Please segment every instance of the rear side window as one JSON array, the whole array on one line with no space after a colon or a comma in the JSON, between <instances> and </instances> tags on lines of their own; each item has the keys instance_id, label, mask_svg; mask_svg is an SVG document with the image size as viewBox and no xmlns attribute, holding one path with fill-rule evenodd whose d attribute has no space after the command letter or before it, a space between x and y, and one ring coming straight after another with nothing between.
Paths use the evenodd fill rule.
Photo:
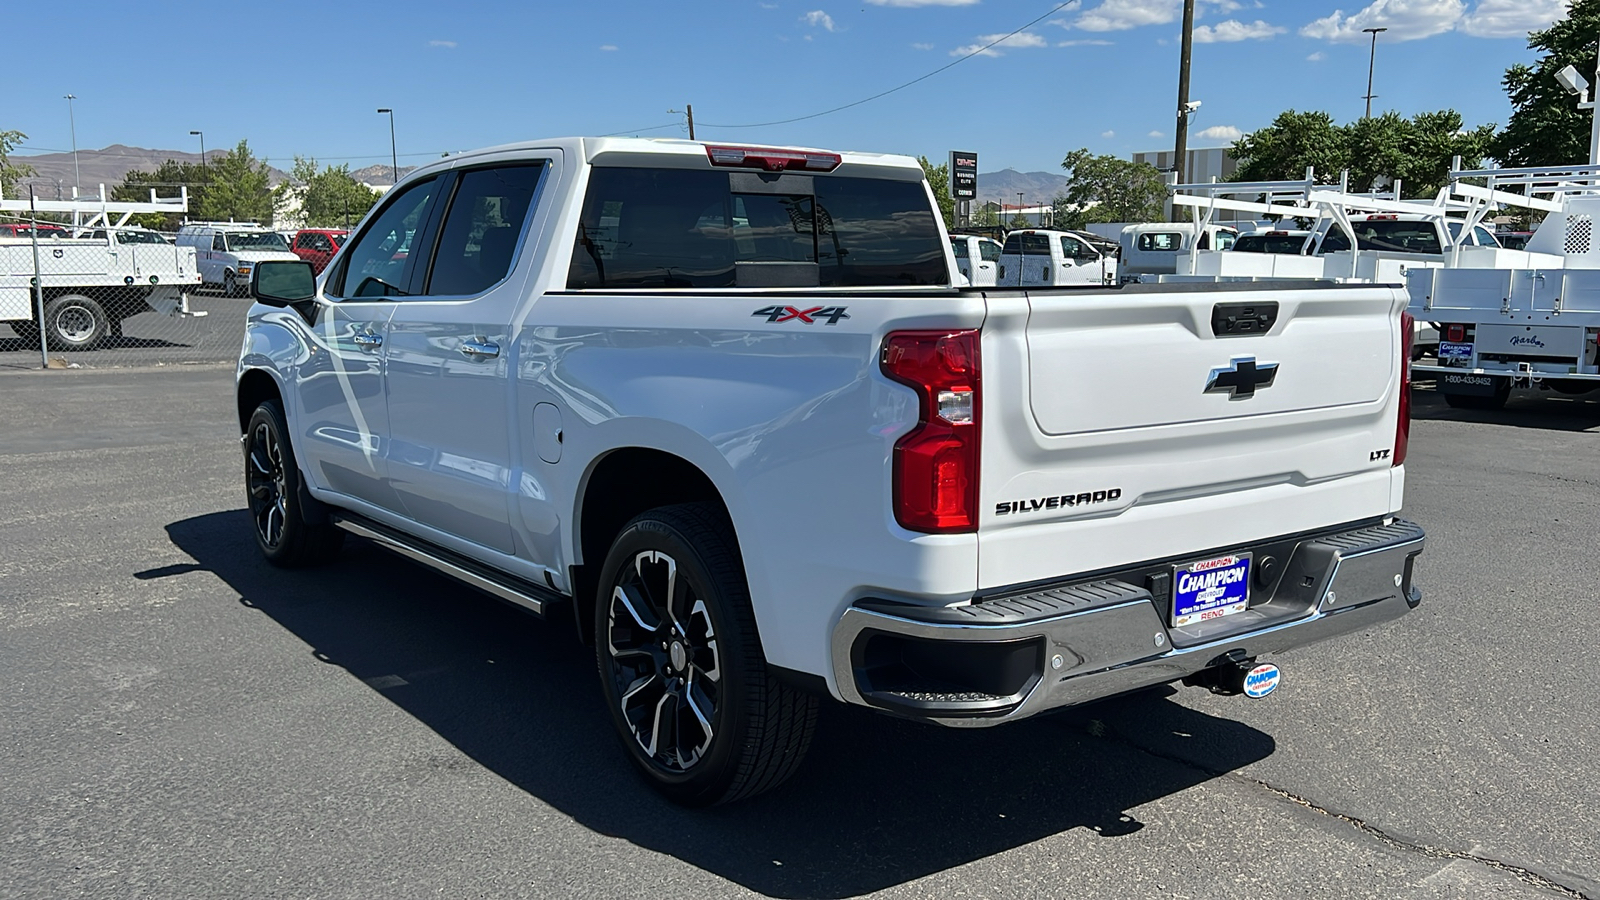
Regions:
<instances>
[{"instance_id":1,"label":"rear side window","mask_svg":"<svg viewBox=\"0 0 1600 900\"><path fill-rule=\"evenodd\" d=\"M1182 241L1181 234L1176 232L1148 232L1139 235L1136 246L1139 251L1152 252L1174 252L1180 249Z\"/></svg>"},{"instance_id":2,"label":"rear side window","mask_svg":"<svg viewBox=\"0 0 1600 900\"><path fill-rule=\"evenodd\" d=\"M425 293L446 296L478 294L502 280L509 274L516 245L524 226L541 170L539 165L518 165L473 170L462 173L445 218Z\"/></svg>"},{"instance_id":3,"label":"rear side window","mask_svg":"<svg viewBox=\"0 0 1600 900\"><path fill-rule=\"evenodd\" d=\"M1015 233L1008 235L1002 252L1009 255L1040 256L1051 256L1050 240L1048 235L1033 233Z\"/></svg>"},{"instance_id":4,"label":"rear side window","mask_svg":"<svg viewBox=\"0 0 1600 900\"><path fill-rule=\"evenodd\" d=\"M569 273L568 288L692 288L784 286L916 286L949 284L944 242L922 183L861 178L656 169L596 168L591 175Z\"/></svg>"}]
</instances>

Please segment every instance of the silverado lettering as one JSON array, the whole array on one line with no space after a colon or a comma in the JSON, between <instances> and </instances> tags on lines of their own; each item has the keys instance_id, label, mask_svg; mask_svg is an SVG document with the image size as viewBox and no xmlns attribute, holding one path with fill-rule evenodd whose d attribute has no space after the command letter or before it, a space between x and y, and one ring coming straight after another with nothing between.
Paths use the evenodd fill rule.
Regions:
<instances>
[{"instance_id":1,"label":"silverado lettering","mask_svg":"<svg viewBox=\"0 0 1600 900\"><path fill-rule=\"evenodd\" d=\"M1122 496L1122 489L1116 488L1106 490L1017 501L998 503L995 508L995 515L1002 516L1011 514L1037 512L1043 510L1053 510L1065 507L1069 508L1116 501Z\"/></svg>"}]
</instances>

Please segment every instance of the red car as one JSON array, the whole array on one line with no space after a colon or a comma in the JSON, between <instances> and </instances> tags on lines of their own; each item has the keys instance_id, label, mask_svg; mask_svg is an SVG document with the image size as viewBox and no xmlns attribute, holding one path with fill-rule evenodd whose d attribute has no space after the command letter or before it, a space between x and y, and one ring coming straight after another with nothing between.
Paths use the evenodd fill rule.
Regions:
<instances>
[{"instance_id":1,"label":"red car","mask_svg":"<svg viewBox=\"0 0 1600 900\"><path fill-rule=\"evenodd\" d=\"M321 274L345 240L348 232L344 230L332 229L302 229L295 233L290 249L299 257L311 263L316 274Z\"/></svg>"},{"instance_id":2,"label":"red car","mask_svg":"<svg viewBox=\"0 0 1600 900\"><path fill-rule=\"evenodd\" d=\"M33 236L33 227L27 224L9 223L2 223L0 227L0 237L15 237L28 238ZM56 225L42 223L37 226L39 238L68 238L71 234L65 229Z\"/></svg>"}]
</instances>

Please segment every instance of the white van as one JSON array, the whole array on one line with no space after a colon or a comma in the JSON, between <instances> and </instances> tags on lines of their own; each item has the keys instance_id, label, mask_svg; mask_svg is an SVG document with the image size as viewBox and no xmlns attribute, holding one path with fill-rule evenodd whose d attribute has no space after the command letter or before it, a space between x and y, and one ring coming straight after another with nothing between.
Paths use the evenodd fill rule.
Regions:
<instances>
[{"instance_id":1,"label":"white van","mask_svg":"<svg viewBox=\"0 0 1600 900\"><path fill-rule=\"evenodd\" d=\"M1121 278L1126 281L1139 281L1143 276L1171 275L1177 273L1179 257L1188 253L1196 232L1196 225L1191 222L1166 222L1162 223L1143 223L1126 226L1121 233ZM1209 225L1201 235L1198 249L1230 250L1238 236L1237 230L1231 226Z\"/></svg>"},{"instance_id":2,"label":"white van","mask_svg":"<svg viewBox=\"0 0 1600 900\"><path fill-rule=\"evenodd\" d=\"M1103 253L1085 240L1068 232L1030 229L1011 232L1002 247L996 284L1000 286L1075 286L1117 284L1118 262L1116 257Z\"/></svg>"},{"instance_id":3,"label":"white van","mask_svg":"<svg viewBox=\"0 0 1600 900\"><path fill-rule=\"evenodd\" d=\"M279 233L254 223L231 223L194 223L183 225L177 235L177 245L194 247L197 252L197 264L204 285L221 287L227 296L242 296L248 291L251 272L255 263L280 260L293 261L298 259Z\"/></svg>"},{"instance_id":4,"label":"white van","mask_svg":"<svg viewBox=\"0 0 1600 900\"><path fill-rule=\"evenodd\" d=\"M955 255L958 270L962 276L966 277L970 286L977 287L992 286L996 284L998 262L1001 256L1002 246L1000 242L983 236L960 234L952 234L949 239Z\"/></svg>"}]
</instances>

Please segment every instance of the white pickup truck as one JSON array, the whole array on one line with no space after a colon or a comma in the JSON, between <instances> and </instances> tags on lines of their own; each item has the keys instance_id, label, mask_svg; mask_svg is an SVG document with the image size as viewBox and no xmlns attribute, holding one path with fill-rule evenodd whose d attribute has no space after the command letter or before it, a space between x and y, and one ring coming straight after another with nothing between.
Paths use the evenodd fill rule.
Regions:
<instances>
[{"instance_id":1,"label":"white pickup truck","mask_svg":"<svg viewBox=\"0 0 1600 900\"><path fill-rule=\"evenodd\" d=\"M1001 250L995 284L1002 286L1031 287L1104 286L1117 284L1118 258L1101 250L1077 234L1061 231L1028 229L1010 232Z\"/></svg>"},{"instance_id":2,"label":"white pickup truck","mask_svg":"<svg viewBox=\"0 0 1600 900\"><path fill-rule=\"evenodd\" d=\"M767 790L793 773L809 743L818 703L829 699L950 726L992 726L1060 707L1176 681L1259 697L1273 690L1279 673L1260 657L1397 618L1421 601L1411 575L1425 535L1401 510L1409 425L1406 294L1385 285L1144 285L1034 290L957 288L952 251L919 163L907 157L658 140L564 138L457 154L411 173L370 212L319 279L303 261L258 265L236 384L246 497L259 550L280 567L328 561L352 532L537 614L570 603L581 637L596 647L603 700L630 759L654 786L680 804L721 803Z\"/></svg>"}]
</instances>

